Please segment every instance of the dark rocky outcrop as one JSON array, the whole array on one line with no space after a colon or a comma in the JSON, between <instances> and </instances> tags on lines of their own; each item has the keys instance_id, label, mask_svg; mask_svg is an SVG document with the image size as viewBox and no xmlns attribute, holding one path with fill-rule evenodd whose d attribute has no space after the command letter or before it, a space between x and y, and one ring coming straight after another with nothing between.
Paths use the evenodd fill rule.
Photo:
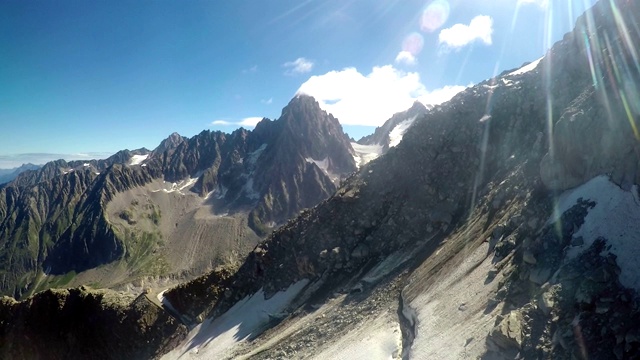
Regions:
<instances>
[{"instance_id":1,"label":"dark rocky outcrop","mask_svg":"<svg viewBox=\"0 0 640 360\"><path fill-rule=\"evenodd\" d=\"M144 294L136 297L104 290L95 290L85 287L76 289L48 290L40 293L22 302L6 297L0 298L0 357L4 359L148 359L157 357L168 351L182 340L187 332L186 327L148 299Z\"/></svg>"}]
</instances>

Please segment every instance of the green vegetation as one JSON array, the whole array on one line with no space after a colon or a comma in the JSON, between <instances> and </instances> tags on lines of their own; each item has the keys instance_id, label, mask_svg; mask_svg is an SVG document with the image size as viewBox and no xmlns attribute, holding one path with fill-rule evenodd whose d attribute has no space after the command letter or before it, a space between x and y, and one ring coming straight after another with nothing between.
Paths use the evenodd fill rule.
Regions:
<instances>
[{"instance_id":1,"label":"green vegetation","mask_svg":"<svg viewBox=\"0 0 640 360\"><path fill-rule=\"evenodd\" d=\"M169 270L169 266L166 260L158 251L164 244L161 233L157 231L153 232L149 232L127 229L125 229L122 237L126 248L124 259L127 268L132 274L148 276L166 274Z\"/></svg>"},{"instance_id":2,"label":"green vegetation","mask_svg":"<svg viewBox=\"0 0 640 360\"><path fill-rule=\"evenodd\" d=\"M73 280L77 275L75 271L71 271L67 273L62 275L46 275L42 272L39 272L34 280L34 284L31 290L30 289L31 295L41 291L52 288L63 288Z\"/></svg>"},{"instance_id":3,"label":"green vegetation","mask_svg":"<svg viewBox=\"0 0 640 360\"><path fill-rule=\"evenodd\" d=\"M150 214L148 214L149 219L157 226L158 226L161 218L161 210L156 208L154 205Z\"/></svg>"},{"instance_id":4,"label":"green vegetation","mask_svg":"<svg viewBox=\"0 0 640 360\"><path fill-rule=\"evenodd\" d=\"M257 235L262 237L267 235L271 230L268 226L263 223L256 211L256 209L249 214L248 220L248 224L250 228L254 230L254 231Z\"/></svg>"},{"instance_id":5,"label":"green vegetation","mask_svg":"<svg viewBox=\"0 0 640 360\"><path fill-rule=\"evenodd\" d=\"M138 222L136 222L133 217L134 217L132 210L126 209L121 212L120 211L119 217L124 220L130 225L134 225Z\"/></svg>"}]
</instances>

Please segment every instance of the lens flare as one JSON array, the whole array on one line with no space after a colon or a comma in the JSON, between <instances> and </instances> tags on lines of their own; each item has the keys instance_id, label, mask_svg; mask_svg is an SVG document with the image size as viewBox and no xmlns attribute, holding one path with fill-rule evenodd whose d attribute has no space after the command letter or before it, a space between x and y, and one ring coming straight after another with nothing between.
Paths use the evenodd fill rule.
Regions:
<instances>
[{"instance_id":1,"label":"lens flare","mask_svg":"<svg viewBox=\"0 0 640 360\"><path fill-rule=\"evenodd\" d=\"M435 0L429 4L423 12L421 19L421 30L427 32L433 32L441 27L447 20L449 16L450 12L450 6L447 0Z\"/></svg>"},{"instance_id":2,"label":"lens flare","mask_svg":"<svg viewBox=\"0 0 640 360\"><path fill-rule=\"evenodd\" d=\"M422 35L414 32L408 35L404 40L402 46L403 51L407 51L413 55L418 55L422 51L424 43L424 39Z\"/></svg>"}]
</instances>

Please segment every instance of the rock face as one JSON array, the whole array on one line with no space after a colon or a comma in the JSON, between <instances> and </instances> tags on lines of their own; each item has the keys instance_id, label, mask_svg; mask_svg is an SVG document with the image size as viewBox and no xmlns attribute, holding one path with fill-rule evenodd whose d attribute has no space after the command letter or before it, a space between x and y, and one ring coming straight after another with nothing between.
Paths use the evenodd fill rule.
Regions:
<instances>
[{"instance_id":1,"label":"rock face","mask_svg":"<svg viewBox=\"0 0 640 360\"><path fill-rule=\"evenodd\" d=\"M230 134L205 131L189 139L173 133L154 150L122 151L105 160L67 162L60 160L47 164L37 171L26 171L0 189L0 243L4 245L0 251L1 276L0 292L18 297L33 291L42 276L78 273L121 259L142 262L137 254L157 250L144 250L148 245L156 248L173 239L161 238L157 230L163 218L172 219L174 208L166 206L163 215L153 204L145 205L151 209L148 215L152 221L138 226L136 216L127 209L111 216L127 220L129 227L116 229L105 209L117 194L145 186L158 180L172 185L165 192L190 191L204 198L211 196L215 213L245 214L250 227L260 236L305 208L313 206L333 193L342 178L356 170L351 147L337 120L320 109L318 103L309 96L298 96L291 101L277 121L264 120L252 131L240 129ZM130 201L132 208L140 201L136 198ZM167 266L155 266L166 270Z\"/></svg>"},{"instance_id":2,"label":"rock face","mask_svg":"<svg viewBox=\"0 0 640 360\"><path fill-rule=\"evenodd\" d=\"M554 124L550 150L541 164L541 176L545 184L550 188L562 190L577 186L599 174L611 174L614 180L628 188L633 183L638 183L637 159L639 133L635 119L640 115L638 86L640 73L637 65L637 55L634 47L640 40L638 31L627 31L635 23L635 19L622 15L621 11L635 11L636 1L614 2L615 10L601 1L589 13L580 17L573 32L566 35L563 41L555 46L547 57L544 67L554 81L550 85L554 94L558 94L561 100L552 99L554 103L570 101L568 105L560 108L554 104L554 113L561 116ZM617 69L618 75L608 73L609 69ZM602 121L602 119L620 119L620 121ZM591 138L591 134L598 134L597 139ZM592 30L594 26L598 26L597 31Z\"/></svg>"},{"instance_id":3,"label":"rock face","mask_svg":"<svg viewBox=\"0 0 640 360\"><path fill-rule=\"evenodd\" d=\"M7 297L0 298L0 358L9 359L147 359L156 357L168 351L186 336L187 329L162 309L148 300L145 294L135 297L109 291L89 289L84 287L79 289L57 290L48 290L40 293L26 301L19 302Z\"/></svg>"}]
</instances>

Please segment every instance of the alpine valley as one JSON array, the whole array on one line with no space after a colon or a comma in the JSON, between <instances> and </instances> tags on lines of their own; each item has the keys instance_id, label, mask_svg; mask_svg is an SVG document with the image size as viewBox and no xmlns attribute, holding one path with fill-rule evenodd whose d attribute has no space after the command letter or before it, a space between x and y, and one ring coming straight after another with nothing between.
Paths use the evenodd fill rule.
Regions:
<instances>
[{"instance_id":1,"label":"alpine valley","mask_svg":"<svg viewBox=\"0 0 640 360\"><path fill-rule=\"evenodd\" d=\"M357 141L350 140L337 120L308 95L296 94L277 120L264 119L251 131L240 129L230 134L205 131L189 139L174 133L154 149L124 150L105 160L67 162L60 160L21 173L0 188L0 293L0 359L640 359L640 146L637 125L640 114L640 1L602 0L578 19L575 28L538 60L505 72L464 90L444 104L428 108L419 103L392 117L372 134Z\"/></svg>"}]
</instances>

